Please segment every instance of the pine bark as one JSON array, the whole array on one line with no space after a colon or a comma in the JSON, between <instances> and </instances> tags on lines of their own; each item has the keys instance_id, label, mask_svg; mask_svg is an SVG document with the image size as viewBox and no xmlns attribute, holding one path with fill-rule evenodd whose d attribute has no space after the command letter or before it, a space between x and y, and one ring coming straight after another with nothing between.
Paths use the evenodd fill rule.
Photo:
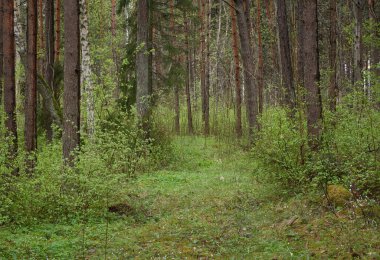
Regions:
<instances>
[{"instance_id":1,"label":"pine bark","mask_svg":"<svg viewBox=\"0 0 380 260\"><path fill-rule=\"evenodd\" d=\"M81 15L80 18L81 25L80 29L81 55L81 67L82 71L81 78L81 85L83 86L86 97L87 126L87 133L91 139L95 133L95 106L94 102L92 74L91 65L91 60L89 43L88 38L89 29L87 9L86 0L80 0Z\"/></svg>"},{"instance_id":2,"label":"pine bark","mask_svg":"<svg viewBox=\"0 0 380 260\"><path fill-rule=\"evenodd\" d=\"M320 76L319 67L319 58L318 35L317 1L318 0L306 0L305 3L304 15L305 27L304 48L305 66L304 75L306 94L307 120L308 134L308 139L310 148L315 151L318 150L322 128L321 124L322 118L322 108L321 95L319 85Z\"/></svg>"},{"instance_id":3,"label":"pine bark","mask_svg":"<svg viewBox=\"0 0 380 260\"><path fill-rule=\"evenodd\" d=\"M62 138L63 144L63 158L66 159L69 165L73 165L73 153L75 149L79 148L80 136L79 132L80 128L80 47L80 31L79 27L80 23L79 18L79 2L76 0L64 0L64 13L65 17L64 22L64 47L65 51L64 56L64 75L63 120L63 134Z\"/></svg>"},{"instance_id":4,"label":"pine bark","mask_svg":"<svg viewBox=\"0 0 380 260\"><path fill-rule=\"evenodd\" d=\"M26 79L25 122L25 144L26 152L32 152L36 150L37 146L37 112L37 44L37 0L28 0L27 5L28 5L27 14L27 64ZM28 165L31 169L33 166L33 160L28 160Z\"/></svg>"},{"instance_id":5,"label":"pine bark","mask_svg":"<svg viewBox=\"0 0 380 260\"><path fill-rule=\"evenodd\" d=\"M297 4L297 12L296 17L297 21L297 71L296 76L297 84L299 88L303 88L304 84L304 42L304 23L303 12L305 3L303 2L306 0L299 0Z\"/></svg>"},{"instance_id":6,"label":"pine bark","mask_svg":"<svg viewBox=\"0 0 380 260\"><path fill-rule=\"evenodd\" d=\"M294 85L292 64L291 59L290 42L289 37L287 17L286 4L284 0L277 0L276 2L277 6L276 11L277 16L278 34L278 39L280 58L280 67L281 71L282 85L284 89L284 93L283 104L287 106L292 109L295 107L295 89Z\"/></svg>"},{"instance_id":7,"label":"pine bark","mask_svg":"<svg viewBox=\"0 0 380 260\"><path fill-rule=\"evenodd\" d=\"M240 71L240 67L239 54L238 45L237 24L236 19L235 4L234 0L230 0L231 28L232 26L232 46L234 58L234 62L235 90L235 99L236 107L236 117L235 130L238 138L242 136L242 125L241 112L242 96L241 92Z\"/></svg>"},{"instance_id":8,"label":"pine bark","mask_svg":"<svg viewBox=\"0 0 380 260\"><path fill-rule=\"evenodd\" d=\"M15 69L15 42L14 19L14 0L4 0L3 3L4 4L3 8L4 12L3 19L3 35L4 39L8 39L3 42L4 60L4 107L6 119L5 120L5 127L7 131L7 136L12 136L12 141L9 147L9 155L10 159L14 158L17 152L17 135L16 114L15 110L16 106L16 102Z\"/></svg>"},{"instance_id":9,"label":"pine bark","mask_svg":"<svg viewBox=\"0 0 380 260\"><path fill-rule=\"evenodd\" d=\"M241 49L241 55L243 64L244 74L244 78L246 93L246 99L247 109L249 128L249 132L250 140L253 141L254 139L254 130L257 129L257 119L258 111L257 92L255 84L254 75L253 52L250 43L250 34L249 27L247 23L247 19L245 15L243 4L243 0L235 0L235 5L237 18L237 22L239 30L240 41Z\"/></svg>"}]
</instances>

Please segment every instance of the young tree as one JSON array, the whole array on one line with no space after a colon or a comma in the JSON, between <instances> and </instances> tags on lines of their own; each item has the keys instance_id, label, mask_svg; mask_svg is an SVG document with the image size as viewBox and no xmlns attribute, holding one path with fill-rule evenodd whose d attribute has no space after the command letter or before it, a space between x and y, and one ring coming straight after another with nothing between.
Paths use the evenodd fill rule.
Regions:
<instances>
[{"instance_id":1,"label":"young tree","mask_svg":"<svg viewBox=\"0 0 380 260\"><path fill-rule=\"evenodd\" d=\"M79 129L80 131L80 54L79 3L77 0L65 0L64 3L64 51L64 85L63 108L63 134L62 138L63 146L63 158L68 160L69 164L72 165L73 161L73 156L72 152L79 146L80 138Z\"/></svg>"},{"instance_id":2,"label":"young tree","mask_svg":"<svg viewBox=\"0 0 380 260\"><path fill-rule=\"evenodd\" d=\"M4 12L3 19L3 36L5 40L3 44L4 60L4 108L6 117L5 121L5 125L7 132L7 136L12 136L13 140L9 148L9 155L11 159L16 155L17 151L17 134L16 115L15 111L16 105L15 77L15 44L14 21L14 0L3 0L3 8Z\"/></svg>"},{"instance_id":3,"label":"young tree","mask_svg":"<svg viewBox=\"0 0 380 260\"><path fill-rule=\"evenodd\" d=\"M258 96L255 84L254 75L253 52L250 43L250 32L249 27L247 23L247 19L244 11L243 0L235 0L235 6L239 31L241 50L241 55L243 64L244 74L244 78L246 93L246 99L249 128L249 133L251 141L253 141L254 131L257 127L258 104L257 99Z\"/></svg>"},{"instance_id":4,"label":"young tree","mask_svg":"<svg viewBox=\"0 0 380 260\"><path fill-rule=\"evenodd\" d=\"M306 93L307 121L309 145L312 150L318 150L319 141L321 133L322 109L321 97L319 85L320 74L319 69L319 59L318 36L317 0L305 0L304 17L305 24L304 31L304 58L305 56L304 65L304 77Z\"/></svg>"},{"instance_id":5,"label":"young tree","mask_svg":"<svg viewBox=\"0 0 380 260\"><path fill-rule=\"evenodd\" d=\"M231 16L232 36L232 46L234 58L235 72L235 79L236 111L236 119L235 130L238 137L242 137L242 128L241 109L242 97L241 93L240 74L240 66L239 55L238 44L237 27L235 7L235 3L234 0L230 0L230 12Z\"/></svg>"},{"instance_id":6,"label":"young tree","mask_svg":"<svg viewBox=\"0 0 380 260\"><path fill-rule=\"evenodd\" d=\"M281 70L282 84L284 88L284 97L283 104L287 106L292 109L295 107L295 89L293 79L293 72L291 58L290 46L288 28L287 18L286 3L284 0L277 0L276 3L277 22L278 28L278 39L280 58L280 66Z\"/></svg>"},{"instance_id":7,"label":"young tree","mask_svg":"<svg viewBox=\"0 0 380 260\"><path fill-rule=\"evenodd\" d=\"M149 53L148 55L149 50L148 47L150 46L149 41L149 9L148 0L141 0L137 2L137 48L138 50L136 56L136 69L137 89L136 93L137 113L143 128L145 131L149 131L150 104L151 94L151 90L149 82Z\"/></svg>"},{"instance_id":8,"label":"young tree","mask_svg":"<svg viewBox=\"0 0 380 260\"><path fill-rule=\"evenodd\" d=\"M37 0L28 0L27 5L27 60L26 83L25 117L25 142L26 152L32 152L36 150L37 144L37 126L36 121L37 112L36 114L37 104ZM30 161L28 160L29 167L33 167L33 160Z\"/></svg>"}]
</instances>

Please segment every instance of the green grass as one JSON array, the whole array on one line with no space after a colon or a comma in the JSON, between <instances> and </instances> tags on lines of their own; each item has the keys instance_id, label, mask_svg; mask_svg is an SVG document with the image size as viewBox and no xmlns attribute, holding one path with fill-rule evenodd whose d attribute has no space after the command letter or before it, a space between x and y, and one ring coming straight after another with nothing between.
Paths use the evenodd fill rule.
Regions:
<instances>
[{"instance_id":1,"label":"green grass","mask_svg":"<svg viewBox=\"0 0 380 260\"><path fill-rule=\"evenodd\" d=\"M274 184L267 181L262 181L266 171L260 168L252 156L235 146L223 144L212 139L181 137L174 141L176 158L170 166L159 171L143 174L124 187L128 196L108 204L112 205L122 203L130 208L124 216L109 212L104 219L78 220L61 225L43 224L26 227L10 226L0 227L0 259L72 259L77 258L96 259L103 258L114 259L137 258L216 258L239 259L280 259L297 258L306 259L310 257L323 258L349 258L357 254L365 258L380 259L380 247L379 230L375 226L367 224L360 218L351 219L347 216L337 216L323 208L322 197L305 195L291 196ZM291 225L286 222L297 217Z\"/></svg>"}]
</instances>

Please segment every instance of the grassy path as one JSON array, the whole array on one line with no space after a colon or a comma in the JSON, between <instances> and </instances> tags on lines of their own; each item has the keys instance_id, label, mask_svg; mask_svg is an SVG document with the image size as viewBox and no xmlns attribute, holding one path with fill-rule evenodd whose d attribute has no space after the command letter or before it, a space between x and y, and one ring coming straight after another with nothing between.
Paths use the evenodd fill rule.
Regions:
<instances>
[{"instance_id":1,"label":"grassy path","mask_svg":"<svg viewBox=\"0 0 380 260\"><path fill-rule=\"evenodd\" d=\"M120 198L118 210L125 211L125 216L110 213L109 225L103 220L91 221L84 226L76 223L69 225L40 225L35 227L11 229L0 228L0 255L4 258L68 259L77 258L97 259L101 258L116 259L137 258L141 259L158 258L170 259L197 258L258 259L278 259L320 257L351 257L355 252L377 259L380 246L375 229L370 229L348 221L341 221L331 214L321 212L320 204L311 202L301 197L288 199L274 186L259 182L257 175L259 169L254 160L241 150L219 144L215 141L198 138L180 138L175 141L177 160L167 169L141 175L124 188L129 192L128 198ZM360 236L366 236L365 242Z\"/></svg>"}]
</instances>

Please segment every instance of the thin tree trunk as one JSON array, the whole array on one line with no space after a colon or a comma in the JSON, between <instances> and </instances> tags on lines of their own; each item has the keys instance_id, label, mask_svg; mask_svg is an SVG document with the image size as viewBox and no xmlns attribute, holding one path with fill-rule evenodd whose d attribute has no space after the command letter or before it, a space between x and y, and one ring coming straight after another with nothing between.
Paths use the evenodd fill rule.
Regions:
<instances>
[{"instance_id":1,"label":"thin tree trunk","mask_svg":"<svg viewBox=\"0 0 380 260\"><path fill-rule=\"evenodd\" d=\"M38 16L39 26L38 30L39 40L39 51L42 51L44 48L44 33L43 26L44 28L43 21L43 0L38 0ZM43 72L44 64L44 60L43 55L39 55L39 72L42 76Z\"/></svg>"},{"instance_id":2,"label":"thin tree trunk","mask_svg":"<svg viewBox=\"0 0 380 260\"><path fill-rule=\"evenodd\" d=\"M61 28L61 6L60 0L56 0L55 7L56 11L55 16L55 60L57 63L60 59L60 48Z\"/></svg>"},{"instance_id":3,"label":"thin tree trunk","mask_svg":"<svg viewBox=\"0 0 380 260\"><path fill-rule=\"evenodd\" d=\"M27 14L27 56L26 89L25 112L25 147L27 153L35 151L37 147L37 119L36 121L37 111L37 0L28 0L27 5L28 5ZM34 159L27 159L27 165L30 171L34 166Z\"/></svg>"},{"instance_id":4,"label":"thin tree trunk","mask_svg":"<svg viewBox=\"0 0 380 260\"><path fill-rule=\"evenodd\" d=\"M63 158L68 160L69 165L73 165L74 161L73 152L79 147L80 139L79 129L80 131L80 70L81 72L80 63L80 39L79 2L76 0L64 0L64 13L65 17L64 22L64 47L65 51L64 64L64 81L63 114L64 118L63 123L63 134L62 138L63 146Z\"/></svg>"},{"instance_id":5,"label":"thin tree trunk","mask_svg":"<svg viewBox=\"0 0 380 260\"><path fill-rule=\"evenodd\" d=\"M89 45L88 36L89 30L86 0L80 0L81 16L80 15L81 26L80 32L81 38L80 36L81 42L81 67L82 71L81 78L81 84L84 88L86 96L86 100L87 124L87 132L90 138L94 136L95 130L95 114L94 112L95 108L93 92L93 86L91 64L90 48Z\"/></svg>"},{"instance_id":6,"label":"thin tree trunk","mask_svg":"<svg viewBox=\"0 0 380 260\"><path fill-rule=\"evenodd\" d=\"M185 31L186 39L186 91L187 112L188 130L188 134L192 135L193 133L192 109L191 108L191 99L190 86L192 78L191 57L191 52L189 44L189 36L188 19L185 13L184 18Z\"/></svg>"},{"instance_id":7,"label":"thin tree trunk","mask_svg":"<svg viewBox=\"0 0 380 260\"><path fill-rule=\"evenodd\" d=\"M12 136L12 141L9 147L9 159L12 160L16 156L17 150L17 135L16 114L15 110L16 106L16 100L15 71L15 44L14 21L14 0L4 0L3 3L4 4L3 9L4 10L3 21L4 26L3 31L3 35L4 39L8 39L3 43L4 59L4 108L6 117L5 122L5 127L7 131L7 136Z\"/></svg>"},{"instance_id":8,"label":"thin tree trunk","mask_svg":"<svg viewBox=\"0 0 380 260\"><path fill-rule=\"evenodd\" d=\"M380 46L373 43L371 45L370 59L371 61L371 70L374 71L375 75L379 78L380 78ZM380 22L380 14L376 14L376 11L375 0L368 0L369 12L369 17L373 24L379 24ZM375 39L380 39L380 34L379 30L374 30L370 33L372 33L372 37Z\"/></svg>"},{"instance_id":9,"label":"thin tree trunk","mask_svg":"<svg viewBox=\"0 0 380 260\"><path fill-rule=\"evenodd\" d=\"M277 0L276 3L277 3L276 10L277 15L278 35L278 39L280 58L280 65L282 81L282 85L284 88L284 95L283 104L287 106L292 109L295 107L295 91L293 77L293 72L291 58L289 36L288 29L287 16L286 5L284 0Z\"/></svg>"},{"instance_id":10,"label":"thin tree trunk","mask_svg":"<svg viewBox=\"0 0 380 260\"><path fill-rule=\"evenodd\" d=\"M362 80L362 74L361 72L363 68L363 63L362 30L363 10L364 4L364 0L354 0L352 1L353 5L353 11L355 19L355 36L354 57L354 70L353 81L356 82Z\"/></svg>"},{"instance_id":11,"label":"thin tree trunk","mask_svg":"<svg viewBox=\"0 0 380 260\"><path fill-rule=\"evenodd\" d=\"M149 44L149 13L148 0L141 0L137 2L137 46L142 46L139 50L136 55L136 65L137 91L136 95L137 111L140 121L144 130L147 131L149 130L150 104L150 98L149 73L149 57L147 53Z\"/></svg>"},{"instance_id":12,"label":"thin tree trunk","mask_svg":"<svg viewBox=\"0 0 380 260\"><path fill-rule=\"evenodd\" d=\"M304 15L305 25L304 49L305 65L305 71L304 69L305 77L306 100L307 110L307 121L309 145L311 149L315 151L318 150L322 128L321 124L322 118L322 107L319 83L320 78L319 65L318 31L317 4L317 0L306 0L305 3Z\"/></svg>"},{"instance_id":13,"label":"thin tree trunk","mask_svg":"<svg viewBox=\"0 0 380 260\"><path fill-rule=\"evenodd\" d=\"M337 79L336 81L337 71L337 58L336 51L337 45L336 41L337 29L336 31L337 23L337 5L336 0L330 0L330 48L329 53L330 73L329 91L328 89L329 97L329 103L330 111L334 111L336 110L336 106L338 94Z\"/></svg>"},{"instance_id":14,"label":"thin tree trunk","mask_svg":"<svg viewBox=\"0 0 380 260\"><path fill-rule=\"evenodd\" d=\"M247 22L247 18L245 17L243 5L243 0L235 0L235 4L237 17L237 23L239 28L239 32L241 49L241 55L243 63L244 73L244 79L246 91L246 101L247 107L249 128L249 132L250 140L253 141L254 139L254 130L257 129L257 119L258 111L257 92L254 79L253 51L250 44L249 29Z\"/></svg>"},{"instance_id":15,"label":"thin tree trunk","mask_svg":"<svg viewBox=\"0 0 380 260\"><path fill-rule=\"evenodd\" d=\"M256 23L257 27L258 43L258 68L257 77L258 87L258 91L259 97L258 95L259 110L259 114L262 114L263 110L264 94L264 76L263 51L262 45L261 24L261 6L260 1L262 0L257 0L257 16Z\"/></svg>"},{"instance_id":16,"label":"thin tree trunk","mask_svg":"<svg viewBox=\"0 0 380 260\"><path fill-rule=\"evenodd\" d=\"M303 17L304 3L305 5L304 0L299 0L297 6L297 12L296 16L297 24L297 74L296 72L297 78L297 82L298 88L304 87L304 48L303 44L304 40L304 21Z\"/></svg>"},{"instance_id":17,"label":"thin tree trunk","mask_svg":"<svg viewBox=\"0 0 380 260\"><path fill-rule=\"evenodd\" d=\"M54 100L55 96L54 75L54 32L55 34L54 27L54 0L47 0L45 3L45 63L46 61L45 68L45 81L49 87L51 92L52 92L51 96ZM53 119L49 112L48 105L48 101L44 99L43 110L44 108L44 125L46 132L46 137L49 143L51 142L53 137L53 131L52 127Z\"/></svg>"},{"instance_id":18,"label":"thin tree trunk","mask_svg":"<svg viewBox=\"0 0 380 260\"><path fill-rule=\"evenodd\" d=\"M4 2L2 1L0 1L0 105L2 105L3 95L3 57L4 59L3 50L3 26L4 28L3 15L4 12L3 8ZM1 116L0 114L0 118L1 120Z\"/></svg>"},{"instance_id":19,"label":"thin tree trunk","mask_svg":"<svg viewBox=\"0 0 380 260\"><path fill-rule=\"evenodd\" d=\"M236 111L236 119L235 130L238 138L242 136L242 129L241 108L242 98L241 94L240 73L240 65L239 58L238 41L237 30L236 13L234 9L235 8L235 4L234 0L230 0L231 21L232 31L232 46L234 58L235 72L235 79Z\"/></svg>"}]
</instances>

